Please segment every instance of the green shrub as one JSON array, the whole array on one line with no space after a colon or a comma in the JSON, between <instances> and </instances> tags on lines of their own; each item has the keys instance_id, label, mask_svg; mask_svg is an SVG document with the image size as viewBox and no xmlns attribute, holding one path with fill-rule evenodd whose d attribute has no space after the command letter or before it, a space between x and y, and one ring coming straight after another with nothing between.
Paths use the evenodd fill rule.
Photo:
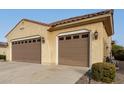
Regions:
<instances>
[{"instance_id":1,"label":"green shrub","mask_svg":"<svg viewBox=\"0 0 124 93\"><path fill-rule=\"evenodd\" d=\"M113 45L112 48L112 53L116 60L120 60L124 61L124 48L121 46L117 45Z\"/></svg>"},{"instance_id":2,"label":"green shrub","mask_svg":"<svg viewBox=\"0 0 124 93\"><path fill-rule=\"evenodd\" d=\"M97 63L93 64L91 70L92 68L92 78L97 81L101 81L106 83L110 83L114 81L115 77L116 69L114 64L103 62L105 63Z\"/></svg>"},{"instance_id":3,"label":"green shrub","mask_svg":"<svg viewBox=\"0 0 124 93\"><path fill-rule=\"evenodd\" d=\"M112 53L115 54L117 54L115 53L119 50L122 50L124 48L122 46L116 45L112 45Z\"/></svg>"},{"instance_id":4,"label":"green shrub","mask_svg":"<svg viewBox=\"0 0 124 93\"><path fill-rule=\"evenodd\" d=\"M0 59L6 60L6 55L0 55Z\"/></svg>"},{"instance_id":5,"label":"green shrub","mask_svg":"<svg viewBox=\"0 0 124 93\"><path fill-rule=\"evenodd\" d=\"M114 55L114 56L116 60L120 60L124 61L124 50L122 49L123 50L118 50Z\"/></svg>"}]
</instances>

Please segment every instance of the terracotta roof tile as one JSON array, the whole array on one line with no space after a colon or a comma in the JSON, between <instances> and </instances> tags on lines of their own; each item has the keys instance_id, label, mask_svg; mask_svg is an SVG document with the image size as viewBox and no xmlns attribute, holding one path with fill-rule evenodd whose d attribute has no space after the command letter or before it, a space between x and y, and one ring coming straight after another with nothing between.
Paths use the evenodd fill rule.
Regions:
<instances>
[{"instance_id":1,"label":"terracotta roof tile","mask_svg":"<svg viewBox=\"0 0 124 93\"><path fill-rule=\"evenodd\" d=\"M48 24L40 22L39 22L32 20L26 19L22 19L20 22L23 20L27 21L38 24L46 26L49 26L50 28L55 27L58 25L64 24L77 21L84 19L85 19L98 16L100 15L109 14L113 14L113 10L104 10L104 11L90 14L80 16L68 18L69 19L65 19L58 21ZM7 36L18 24L6 35Z\"/></svg>"},{"instance_id":2,"label":"terracotta roof tile","mask_svg":"<svg viewBox=\"0 0 124 93\"><path fill-rule=\"evenodd\" d=\"M51 23L49 24L53 27L55 27L55 26L63 24L72 22L84 19L94 17L101 15L108 14L113 14L113 10L104 10L104 11L90 14L79 16L66 19L65 19Z\"/></svg>"}]
</instances>

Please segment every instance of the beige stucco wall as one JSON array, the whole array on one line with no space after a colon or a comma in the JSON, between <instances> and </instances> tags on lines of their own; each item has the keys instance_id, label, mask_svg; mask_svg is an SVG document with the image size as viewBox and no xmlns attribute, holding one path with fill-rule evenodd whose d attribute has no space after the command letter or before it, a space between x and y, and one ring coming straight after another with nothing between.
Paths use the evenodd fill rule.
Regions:
<instances>
[{"instance_id":1,"label":"beige stucco wall","mask_svg":"<svg viewBox=\"0 0 124 93\"><path fill-rule=\"evenodd\" d=\"M0 45L0 55L6 55L7 53L7 47L1 47Z\"/></svg>"},{"instance_id":2,"label":"beige stucco wall","mask_svg":"<svg viewBox=\"0 0 124 93\"><path fill-rule=\"evenodd\" d=\"M13 39L21 38L31 36L38 35L45 38L45 42L46 43L42 44L42 57L41 55L42 60L42 64L56 64L58 63L57 58L58 57L57 54L57 43L56 39L57 35L59 35L61 33L72 32L78 30L82 30L86 29L92 33L90 33L91 35L90 58L92 60L89 60L93 63L99 62L103 62L104 56L104 45L103 40L105 37L105 41L108 40L110 42L107 35L104 27L102 22L96 23L85 25L83 25L79 27L70 28L56 31L52 32L47 31L47 29L50 27L40 25L25 21L24 24L20 23L7 37L7 39L9 43L8 51L7 56L8 54L7 59L11 61L12 56L11 53L11 43ZM99 35L97 40L94 40L93 35L93 33L97 30ZM24 27L25 28L24 30L20 30L20 27Z\"/></svg>"},{"instance_id":3,"label":"beige stucco wall","mask_svg":"<svg viewBox=\"0 0 124 93\"><path fill-rule=\"evenodd\" d=\"M42 44L42 55L41 56L43 65L45 63L51 62L50 61L50 52L49 54L50 51L49 46L48 39L47 40L46 38L48 38L48 32L49 31L45 31L49 28L46 26L44 26L33 23L26 21L22 21L25 23L20 22L22 23L18 24L18 26L10 33L9 34L7 37L7 39L9 43L8 52L9 50L7 58L10 62L12 59L12 54L11 56L12 52L11 43L13 39L23 38L33 36L38 36L45 37L45 39L45 44ZM24 27L24 29L22 30L19 29L22 27Z\"/></svg>"},{"instance_id":4,"label":"beige stucco wall","mask_svg":"<svg viewBox=\"0 0 124 93\"><path fill-rule=\"evenodd\" d=\"M104 33L103 38L103 45L104 49L103 47L104 53L104 57L110 56L111 51L112 47L111 44L112 40L112 36L108 36L105 30L104 26L103 25L104 30L103 28L103 35Z\"/></svg>"},{"instance_id":5,"label":"beige stucco wall","mask_svg":"<svg viewBox=\"0 0 124 93\"><path fill-rule=\"evenodd\" d=\"M90 46L91 50L90 48L91 52L90 50L91 56L90 54L91 62L94 63L99 62L103 62L104 55L103 54L104 50L103 52L103 41L104 33L106 33L104 29L103 23L102 22L96 23L87 25L83 25L79 27L72 28L66 29L61 30L52 32L51 33L49 37L51 38L50 41L51 49L51 53L55 55L51 55L51 59L52 61L50 62L56 62L57 57L56 53L57 51L56 40L56 36L61 33L66 32L80 30L84 30L86 29L90 31L91 33L91 48ZM99 31L98 32L99 35L97 40L94 40L93 35L93 34L95 31Z\"/></svg>"}]
</instances>

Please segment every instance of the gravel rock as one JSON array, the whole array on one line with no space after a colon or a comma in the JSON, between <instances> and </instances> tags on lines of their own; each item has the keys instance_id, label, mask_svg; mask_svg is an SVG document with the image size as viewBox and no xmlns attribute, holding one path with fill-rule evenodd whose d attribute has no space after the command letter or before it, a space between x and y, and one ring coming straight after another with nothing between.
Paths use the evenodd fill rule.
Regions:
<instances>
[{"instance_id":1,"label":"gravel rock","mask_svg":"<svg viewBox=\"0 0 124 93\"><path fill-rule=\"evenodd\" d=\"M119 68L117 72L116 73L115 81L110 84L124 84L124 61L119 61ZM89 80L87 76L83 76L75 83L78 84L89 84ZM91 80L90 84L106 84L102 82L96 82L98 81Z\"/></svg>"}]
</instances>

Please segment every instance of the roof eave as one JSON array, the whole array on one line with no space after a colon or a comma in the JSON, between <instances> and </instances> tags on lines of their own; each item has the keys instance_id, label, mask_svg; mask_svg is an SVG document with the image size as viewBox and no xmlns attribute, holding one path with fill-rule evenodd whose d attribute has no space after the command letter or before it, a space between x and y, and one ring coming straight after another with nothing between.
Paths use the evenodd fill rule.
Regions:
<instances>
[{"instance_id":1,"label":"roof eave","mask_svg":"<svg viewBox=\"0 0 124 93\"><path fill-rule=\"evenodd\" d=\"M35 21L27 19L23 19L17 23L13 28L13 29L6 34L5 37L7 37L17 26L19 24L23 21L27 21L32 23L45 26L50 27L50 25L45 23Z\"/></svg>"},{"instance_id":2,"label":"roof eave","mask_svg":"<svg viewBox=\"0 0 124 93\"><path fill-rule=\"evenodd\" d=\"M112 14L107 14L101 17L98 17L90 20L90 18L88 20L83 20L82 21L81 20L76 22L67 23L62 25L59 25L55 27L51 27L50 29L48 29L48 31L53 32L53 31L57 31L57 30L65 29L65 28L76 27L76 26L87 25L87 24L91 24L91 23L104 22L105 27L107 27L107 23L105 22L105 20L111 24L109 24L111 27L110 30L108 28L106 29L107 30L109 36L111 36L112 34L114 34L114 31L113 30L114 28L113 28L113 20L112 20L113 15ZM111 30L111 31L110 31Z\"/></svg>"}]
</instances>

